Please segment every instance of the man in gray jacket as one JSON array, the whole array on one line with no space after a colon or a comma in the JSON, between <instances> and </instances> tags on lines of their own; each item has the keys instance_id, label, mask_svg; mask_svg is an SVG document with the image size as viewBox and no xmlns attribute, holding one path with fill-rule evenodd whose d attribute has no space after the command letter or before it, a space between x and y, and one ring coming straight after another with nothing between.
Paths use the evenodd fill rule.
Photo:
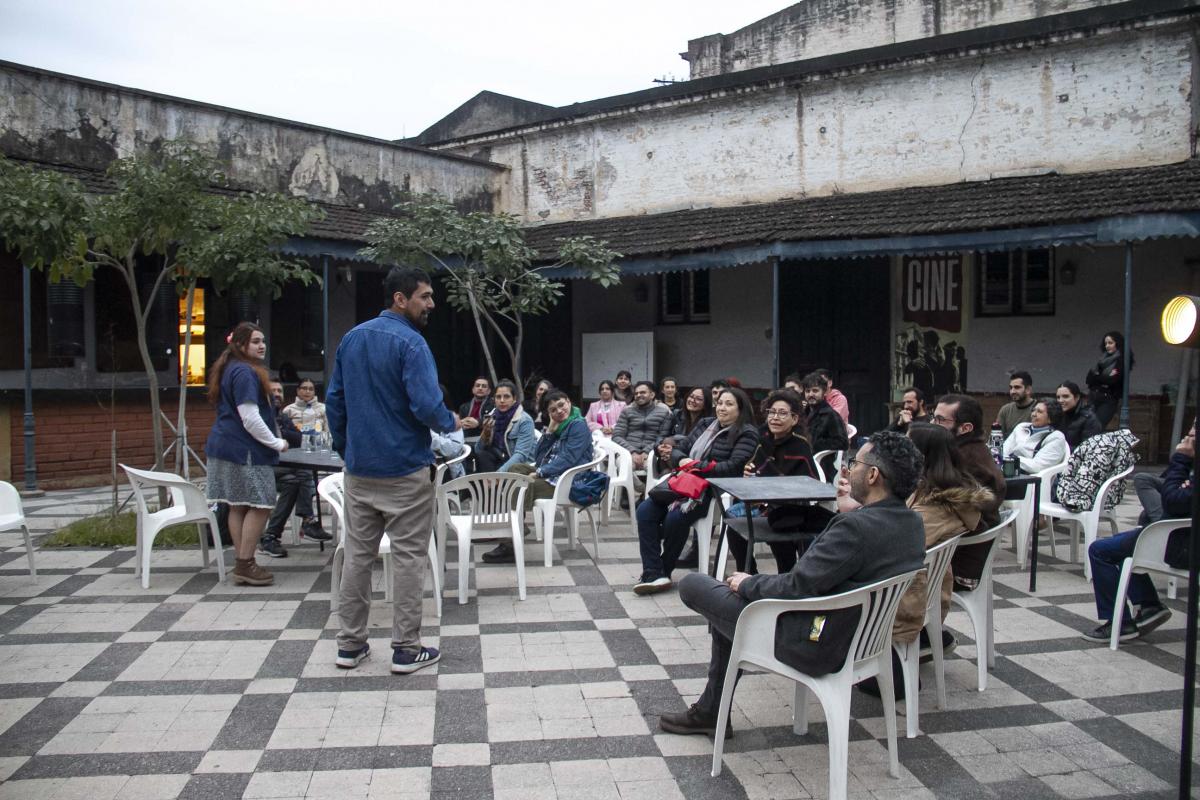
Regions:
<instances>
[{"instance_id":1,"label":"man in gray jacket","mask_svg":"<svg viewBox=\"0 0 1200 800\"><path fill-rule=\"evenodd\" d=\"M707 684L698 701L683 712L660 715L660 729L671 733L713 735L738 616L749 603L761 599L799 599L832 595L862 587L921 567L924 561L924 529L921 517L906 507L905 501L915 488L922 472L922 457L907 437L887 431L874 434L845 467L852 497L863 506L857 510L836 515L790 572L778 575L734 573L723 583L703 573L688 574L680 584L680 597L686 605L704 616L710 625L712 648ZM858 620L858 609L847 609L820 616L798 612L781 615L776 631L775 654L781 661L809 674L820 675L837 670L844 661ZM731 727L726 727L725 738L732 736Z\"/></svg>"},{"instance_id":2,"label":"man in gray jacket","mask_svg":"<svg viewBox=\"0 0 1200 800\"><path fill-rule=\"evenodd\" d=\"M652 381L644 380L637 383L634 388L634 402L622 411L613 430L612 441L630 451L633 456L634 470L645 470L647 456L663 438L669 434L672 422L672 414L667 406L656 401L657 387Z\"/></svg>"}]
</instances>

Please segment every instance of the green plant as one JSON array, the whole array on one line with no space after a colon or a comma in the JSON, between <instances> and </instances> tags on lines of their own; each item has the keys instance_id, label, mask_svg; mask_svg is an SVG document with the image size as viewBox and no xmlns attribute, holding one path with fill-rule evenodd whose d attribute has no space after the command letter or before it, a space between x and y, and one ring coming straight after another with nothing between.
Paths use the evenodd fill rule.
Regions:
<instances>
[{"instance_id":1,"label":"green plant","mask_svg":"<svg viewBox=\"0 0 1200 800\"><path fill-rule=\"evenodd\" d=\"M62 528L40 542L39 547L44 548L79 547L133 547L136 543L136 514L127 512L113 516L105 514L77 520ZM157 536L154 545L158 547L199 546L199 530L197 526L189 523L165 529Z\"/></svg>"}]
</instances>

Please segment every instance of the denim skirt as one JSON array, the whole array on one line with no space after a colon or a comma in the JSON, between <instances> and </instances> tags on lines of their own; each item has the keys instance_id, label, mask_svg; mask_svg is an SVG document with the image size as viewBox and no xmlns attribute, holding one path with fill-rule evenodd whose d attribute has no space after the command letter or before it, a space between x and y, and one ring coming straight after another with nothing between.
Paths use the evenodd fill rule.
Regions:
<instances>
[{"instance_id":1,"label":"denim skirt","mask_svg":"<svg viewBox=\"0 0 1200 800\"><path fill-rule=\"evenodd\" d=\"M257 508L273 509L276 502L276 489L274 468L269 465L240 464L217 458L208 458L207 463L207 497L210 501Z\"/></svg>"}]
</instances>

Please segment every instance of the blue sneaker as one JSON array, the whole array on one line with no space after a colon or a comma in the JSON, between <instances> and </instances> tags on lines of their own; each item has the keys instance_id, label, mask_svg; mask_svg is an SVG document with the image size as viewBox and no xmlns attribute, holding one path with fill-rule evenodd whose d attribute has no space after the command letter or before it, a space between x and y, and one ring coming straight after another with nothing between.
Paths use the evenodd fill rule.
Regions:
<instances>
[{"instance_id":1,"label":"blue sneaker","mask_svg":"<svg viewBox=\"0 0 1200 800\"><path fill-rule=\"evenodd\" d=\"M391 668L392 673L408 674L436 663L440 660L440 653L437 648L423 647L417 652L394 649Z\"/></svg>"},{"instance_id":2,"label":"blue sneaker","mask_svg":"<svg viewBox=\"0 0 1200 800\"><path fill-rule=\"evenodd\" d=\"M369 644L364 644L363 647L357 650L347 650L339 649L335 663L337 667L345 669L352 669L356 667L369 656L370 649Z\"/></svg>"}]
</instances>

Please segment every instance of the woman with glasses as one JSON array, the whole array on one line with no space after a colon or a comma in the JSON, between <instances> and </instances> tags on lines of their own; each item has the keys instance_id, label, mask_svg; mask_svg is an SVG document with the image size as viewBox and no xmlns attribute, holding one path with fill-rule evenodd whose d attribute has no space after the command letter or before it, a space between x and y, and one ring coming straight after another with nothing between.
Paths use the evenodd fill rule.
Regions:
<instances>
[{"instance_id":1,"label":"woman with glasses","mask_svg":"<svg viewBox=\"0 0 1200 800\"><path fill-rule=\"evenodd\" d=\"M799 395L787 388L771 392L764 404L766 424L754 457L747 463L743 473L745 477L768 476L798 476L817 477L813 461L813 453L803 418L803 401ZM770 544L780 574L790 571L801 553L798 540ZM740 534L731 528L728 533L730 550L734 556L738 572L747 572L746 541ZM745 510L743 503L739 502L730 506L726 513L726 518L744 518ZM788 511L794 510L793 519L807 518L810 506L787 506ZM827 524L830 514L825 512L812 522L818 533ZM767 514L767 508L762 505L753 508L752 513L756 518ZM797 526L809 529L810 525Z\"/></svg>"},{"instance_id":2,"label":"woman with glasses","mask_svg":"<svg viewBox=\"0 0 1200 800\"><path fill-rule=\"evenodd\" d=\"M709 406L708 394L703 387L696 387L687 392L680 407L673 412L671 436L688 436L700 421L712 416L712 412Z\"/></svg>"},{"instance_id":3,"label":"woman with glasses","mask_svg":"<svg viewBox=\"0 0 1200 800\"><path fill-rule=\"evenodd\" d=\"M696 425L687 437L668 437L659 446L658 453L675 467L685 467L693 463L704 466L712 461L713 469L703 473L705 478L740 477L759 444L759 433L754 423L750 398L740 389L730 388L722 391L716 405L715 416ZM636 516L643 572L634 589L635 594L644 595L666 591L672 587L671 576L693 524L707 513L713 495L710 487L698 501L655 491L637 507Z\"/></svg>"}]
</instances>

